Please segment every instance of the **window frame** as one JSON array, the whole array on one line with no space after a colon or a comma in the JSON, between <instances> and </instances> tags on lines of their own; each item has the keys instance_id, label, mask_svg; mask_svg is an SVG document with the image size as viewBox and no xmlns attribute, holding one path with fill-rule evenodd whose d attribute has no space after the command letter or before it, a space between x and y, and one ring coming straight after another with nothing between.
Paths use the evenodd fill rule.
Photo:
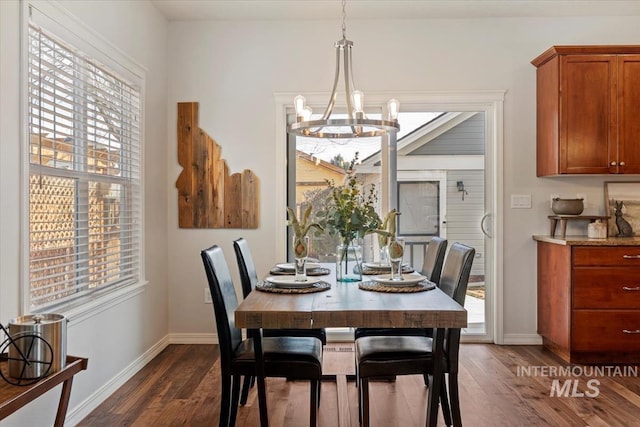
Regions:
<instances>
[{"instance_id":1,"label":"window frame","mask_svg":"<svg viewBox=\"0 0 640 427\"><path fill-rule=\"evenodd\" d=\"M65 314L69 320L77 320L94 315L107 308L142 292L147 283L145 274L144 259L145 232L144 227L144 179L145 75L144 69L116 47L96 33L60 6L50 2L22 2L20 53L21 68L20 119L22 124L20 137L22 170L20 187L21 201L21 256L20 305L23 313L48 311L54 309ZM30 197L29 180L31 172L30 157L29 90L28 78L29 66L29 27L30 21L83 54L95 60L124 78L139 89L140 108L138 157L140 158L137 200L133 202L139 204L138 212L133 221L133 233L137 234L140 248L137 272L133 281L127 284L98 288L76 299L67 302L50 304L36 309L31 309L30 250Z\"/></svg>"}]
</instances>

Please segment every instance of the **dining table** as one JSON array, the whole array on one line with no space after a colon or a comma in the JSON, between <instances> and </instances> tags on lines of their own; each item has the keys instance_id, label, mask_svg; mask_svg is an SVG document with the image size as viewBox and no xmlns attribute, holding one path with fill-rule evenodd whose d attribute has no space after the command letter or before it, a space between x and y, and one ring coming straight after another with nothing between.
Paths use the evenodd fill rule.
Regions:
<instances>
[{"instance_id":1,"label":"dining table","mask_svg":"<svg viewBox=\"0 0 640 427\"><path fill-rule=\"evenodd\" d=\"M373 284L371 276L363 275L362 282L336 282L335 265L331 263L321 263L322 267L328 270L328 275L318 277L326 286L322 291L299 293L277 293L254 290L240 303L235 312L235 327L251 329L306 328L359 328L434 328L433 346L434 358L433 381L429 391L426 410L426 426L437 426L437 420L440 388L444 369L444 335L447 328L463 328L467 326L467 310L435 286L428 290L417 292L379 292L366 289L365 285ZM340 396L341 390L346 393L346 387L339 386L346 383L346 375L337 375L338 391L338 426L350 427L350 411L347 396ZM265 385L261 338L254 339L257 380L259 384ZM268 426L268 417L265 387L258 387L261 426Z\"/></svg>"}]
</instances>

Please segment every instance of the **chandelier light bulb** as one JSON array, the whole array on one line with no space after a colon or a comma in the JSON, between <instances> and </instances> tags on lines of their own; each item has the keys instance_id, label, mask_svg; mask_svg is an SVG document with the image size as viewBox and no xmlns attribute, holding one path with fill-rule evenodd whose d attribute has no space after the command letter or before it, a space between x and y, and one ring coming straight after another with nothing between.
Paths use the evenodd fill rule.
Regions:
<instances>
[{"instance_id":1,"label":"chandelier light bulb","mask_svg":"<svg viewBox=\"0 0 640 427\"><path fill-rule=\"evenodd\" d=\"M301 95L297 95L294 99L294 103L296 114L299 117L303 116L305 107L306 101L305 97Z\"/></svg>"},{"instance_id":2,"label":"chandelier light bulb","mask_svg":"<svg viewBox=\"0 0 640 427\"><path fill-rule=\"evenodd\" d=\"M398 117L399 105L399 101L395 99L390 99L387 104L389 117L389 120L395 121Z\"/></svg>"},{"instance_id":3,"label":"chandelier light bulb","mask_svg":"<svg viewBox=\"0 0 640 427\"><path fill-rule=\"evenodd\" d=\"M302 111L302 112L301 116L304 122L308 121L311 119L312 113L312 108L308 106L305 106Z\"/></svg>"},{"instance_id":4,"label":"chandelier light bulb","mask_svg":"<svg viewBox=\"0 0 640 427\"><path fill-rule=\"evenodd\" d=\"M364 95L362 91L356 90L352 92L352 96L353 108L354 113L364 113Z\"/></svg>"}]
</instances>

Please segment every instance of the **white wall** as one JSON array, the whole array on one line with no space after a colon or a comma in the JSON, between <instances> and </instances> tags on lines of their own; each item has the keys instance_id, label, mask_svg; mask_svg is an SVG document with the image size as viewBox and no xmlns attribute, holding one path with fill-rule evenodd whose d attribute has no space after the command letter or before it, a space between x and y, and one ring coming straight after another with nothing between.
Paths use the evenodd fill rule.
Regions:
<instances>
[{"instance_id":1,"label":"white wall","mask_svg":"<svg viewBox=\"0 0 640 427\"><path fill-rule=\"evenodd\" d=\"M281 164L275 156L275 135L274 93L291 92L295 93L326 92L331 88L334 64L333 43L340 38L340 23L332 21L286 22L178 22L169 24L169 118L166 130L169 137L168 200L168 227L171 333L213 333L211 307L201 304L205 279L197 252L214 243L221 244L234 273L235 267L231 241L241 235L249 239L259 271L263 274L282 255L274 253L276 214L285 207L273 204L275 178L274 167ZM504 137L504 187L505 211L497 213L504 218L504 330L506 342L536 339L536 255L531 235L548 233L549 195L554 193L571 196L578 192L588 194L587 212L603 214L603 177L535 178L535 69L529 62L553 44L638 44L640 17L630 17L534 18L459 20L349 21L347 37L354 41L354 67L356 84L364 91L401 91L506 90ZM260 227L256 230L183 230L178 228L175 180L180 172L176 151L176 104L180 101L200 101L200 124L220 145L231 170L252 169L261 180ZM532 209L511 210L507 202L512 194L532 194Z\"/></svg>"},{"instance_id":2,"label":"white wall","mask_svg":"<svg viewBox=\"0 0 640 427\"><path fill-rule=\"evenodd\" d=\"M339 22L196 22L168 24L147 1L67 1L60 3L98 33L147 69L145 114L145 261L148 284L141 295L69 326L69 353L89 357L89 370L78 375L74 383L69 416L81 416L83 399L104 396L116 380L166 341L167 332L184 341L200 342L211 338L214 331L212 308L202 302L206 283L199 255L200 250L216 242L222 246L237 279L231 241L241 235L249 239L257 266L262 274L283 255L274 253L276 218L281 218L284 207L274 205L275 167L282 165L275 156L275 127L274 92L327 92L331 83L334 61L333 43L341 36ZM504 141L504 199L508 202L510 194L533 194L533 209L503 211L505 231L504 266L505 335L515 341L535 336L535 246L530 235L548 233L549 194L570 196L578 192L588 194L586 213L603 214L603 181L612 177L535 178L535 68L528 62L552 44L631 44L639 42L640 17L593 17L589 18L536 18L461 20L349 21L348 36L354 41L355 81L363 91L421 91L506 89ZM201 125L218 142L232 172L251 169L261 178L260 228L253 230L187 230L178 228L176 180L180 172L176 151L176 102L200 101ZM19 2L11 0L0 1L0 228L0 322L19 314L19 249L20 196L17 185L20 177L19 126ZM51 393L4 421L2 425L51 425L58 394Z\"/></svg>"},{"instance_id":3,"label":"white wall","mask_svg":"<svg viewBox=\"0 0 640 427\"><path fill-rule=\"evenodd\" d=\"M68 354L89 357L88 370L78 374L74 380L68 416L72 425L91 409L91 405L108 395L115 383L136 369L167 341L168 325L167 278L167 188L166 184L167 146L166 126L167 110L167 50L167 22L148 1L62 1L61 5L110 43L146 69L145 131L145 219L145 262L148 284L142 293L85 319L70 322L68 326ZM0 4L0 147L0 255L0 321L4 323L20 313L20 283L19 258L21 243L18 224L24 212L20 212L20 107L20 2L11 0L2 0ZM60 387L2 421L2 426L49 426L53 424Z\"/></svg>"}]
</instances>

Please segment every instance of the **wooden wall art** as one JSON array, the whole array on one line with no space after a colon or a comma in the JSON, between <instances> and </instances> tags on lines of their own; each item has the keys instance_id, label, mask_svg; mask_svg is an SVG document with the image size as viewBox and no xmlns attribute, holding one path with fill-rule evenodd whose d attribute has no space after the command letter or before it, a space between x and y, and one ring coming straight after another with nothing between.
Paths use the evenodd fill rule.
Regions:
<instances>
[{"instance_id":1,"label":"wooden wall art","mask_svg":"<svg viewBox=\"0 0 640 427\"><path fill-rule=\"evenodd\" d=\"M177 137L178 147L178 162L183 168L176 182L178 192L179 228L231 228L254 229L258 227L259 217L259 179L250 169L230 175L226 162L221 156L221 147L205 132L199 128L199 104L195 102L178 103Z\"/></svg>"}]
</instances>

